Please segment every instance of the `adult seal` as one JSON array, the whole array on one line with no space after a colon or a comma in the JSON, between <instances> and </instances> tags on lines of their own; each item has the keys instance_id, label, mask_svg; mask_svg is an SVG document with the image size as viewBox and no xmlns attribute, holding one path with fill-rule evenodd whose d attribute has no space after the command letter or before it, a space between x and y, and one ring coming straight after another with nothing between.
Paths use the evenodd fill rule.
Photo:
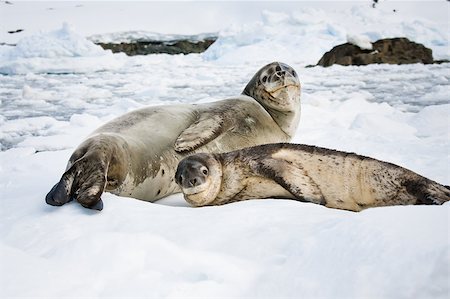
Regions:
<instances>
[{"instance_id":1,"label":"adult seal","mask_svg":"<svg viewBox=\"0 0 450 299\"><path fill-rule=\"evenodd\" d=\"M46 202L51 205L60 206L74 199L87 208L101 210L103 206L100 196L105 190L119 195L152 202L180 190L173 179L179 160L187 154L198 151L207 152L225 152L265 143L289 141L295 132L300 118L300 83L296 72L289 66L283 63L275 62L262 67L248 83L241 95L221 101L204 104L187 104L150 107L133 111L110 121L93 132L74 152L70 158L65 172L59 181L46 196Z\"/></svg>"},{"instance_id":2,"label":"adult seal","mask_svg":"<svg viewBox=\"0 0 450 299\"><path fill-rule=\"evenodd\" d=\"M400 166L355 154L312 146L282 143L262 145L222 154L199 153L185 158L179 163L176 174L176 181L181 187L187 202L194 206L220 205L232 202L256 198L283 198L319 204L332 208L358 211L372 207L417 204L442 204L450 200L450 187L442 185Z\"/></svg>"}]
</instances>

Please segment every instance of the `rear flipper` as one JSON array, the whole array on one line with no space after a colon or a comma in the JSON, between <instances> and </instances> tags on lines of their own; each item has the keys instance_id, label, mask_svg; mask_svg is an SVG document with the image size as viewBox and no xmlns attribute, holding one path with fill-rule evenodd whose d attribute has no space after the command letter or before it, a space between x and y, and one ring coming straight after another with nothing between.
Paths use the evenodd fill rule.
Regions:
<instances>
[{"instance_id":1,"label":"rear flipper","mask_svg":"<svg viewBox=\"0 0 450 299\"><path fill-rule=\"evenodd\" d=\"M74 162L72 166L64 173L61 179L50 191L46 197L47 204L55 206L60 206L74 199L75 199L84 207L97 210L103 210L103 203L100 197L104 190L106 185L106 176L107 170L106 163L98 159L84 156L84 157Z\"/></svg>"},{"instance_id":2,"label":"rear flipper","mask_svg":"<svg viewBox=\"0 0 450 299\"><path fill-rule=\"evenodd\" d=\"M441 205L446 202L450 200L450 186L445 186L431 180L425 178L421 178L420 181L411 181L406 184L407 191L417 199L415 204L420 205Z\"/></svg>"},{"instance_id":3,"label":"rear flipper","mask_svg":"<svg viewBox=\"0 0 450 299\"><path fill-rule=\"evenodd\" d=\"M441 185L437 183L433 183L428 186L428 190L429 188L427 199L431 201L432 202L431 204L437 205L441 205L450 200L450 187L448 186Z\"/></svg>"}]
</instances>

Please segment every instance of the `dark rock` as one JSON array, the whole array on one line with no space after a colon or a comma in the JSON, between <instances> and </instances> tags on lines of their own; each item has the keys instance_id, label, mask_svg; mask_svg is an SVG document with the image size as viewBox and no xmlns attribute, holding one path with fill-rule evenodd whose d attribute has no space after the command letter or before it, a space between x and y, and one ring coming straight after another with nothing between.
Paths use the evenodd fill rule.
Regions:
<instances>
[{"instance_id":1,"label":"dark rock","mask_svg":"<svg viewBox=\"0 0 450 299\"><path fill-rule=\"evenodd\" d=\"M6 31L10 34L19 33L25 30L23 29L18 29L16 30Z\"/></svg>"},{"instance_id":2,"label":"dark rock","mask_svg":"<svg viewBox=\"0 0 450 299\"><path fill-rule=\"evenodd\" d=\"M434 64L435 64L450 63L450 60L444 59L440 60L434 60Z\"/></svg>"},{"instance_id":3,"label":"dark rock","mask_svg":"<svg viewBox=\"0 0 450 299\"><path fill-rule=\"evenodd\" d=\"M119 52L123 52L130 56L137 55L143 55L164 53L171 54L178 54L201 53L205 51L217 39L212 37L199 41L184 40L164 41L139 41L123 43L105 43L97 42L96 44L100 45L103 49L108 49L115 53Z\"/></svg>"},{"instance_id":4,"label":"dark rock","mask_svg":"<svg viewBox=\"0 0 450 299\"><path fill-rule=\"evenodd\" d=\"M420 44L410 41L406 38L394 38L390 39L381 39L372 44L373 46L373 50L361 50L358 46L348 43L336 46L330 51L324 54L317 64L321 66L330 66L334 64L347 65L364 65L376 63L401 64L421 63L426 64L430 64L434 62L432 55L432 50Z\"/></svg>"}]
</instances>

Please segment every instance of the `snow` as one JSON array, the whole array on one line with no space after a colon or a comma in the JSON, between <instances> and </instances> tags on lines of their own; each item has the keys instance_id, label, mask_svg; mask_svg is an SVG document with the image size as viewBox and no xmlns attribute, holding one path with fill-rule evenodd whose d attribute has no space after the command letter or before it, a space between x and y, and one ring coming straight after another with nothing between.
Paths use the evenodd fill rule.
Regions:
<instances>
[{"instance_id":1,"label":"snow","mask_svg":"<svg viewBox=\"0 0 450 299\"><path fill-rule=\"evenodd\" d=\"M122 62L125 54L119 54L113 55L111 51L105 50L101 47L89 41L84 37L78 34L71 28L69 24L64 23L61 29L49 32L42 32L38 34L21 38L15 47L8 47L0 53L0 74L53 73L71 73L90 72L117 69L122 66Z\"/></svg>"},{"instance_id":2,"label":"snow","mask_svg":"<svg viewBox=\"0 0 450 299\"><path fill-rule=\"evenodd\" d=\"M334 46L348 42L360 45L367 49L371 48L370 41L375 41L383 38L406 37L413 41L421 43L432 49L435 59L449 59L449 38L445 26L441 27L429 20L402 18L395 12L385 9L372 10L363 5L357 5L348 10L325 10L307 7L289 12L262 11L261 20L228 27L219 33L219 38L205 53L205 58L209 60L216 60L227 64L239 62L244 63L250 60L258 60L262 61L279 60L291 63L300 62L307 64L316 64L324 53L331 50ZM258 53L257 58L253 53Z\"/></svg>"},{"instance_id":3,"label":"snow","mask_svg":"<svg viewBox=\"0 0 450 299\"><path fill-rule=\"evenodd\" d=\"M148 105L210 102L239 94L253 74L264 64L276 59L284 60L296 69L302 83L302 119L293 141L354 152L401 165L446 185L450 185L450 101L450 73L448 64L343 66L304 68L337 43L346 42L347 34L372 38L408 32L414 41L424 41L436 52L448 56L448 37L437 20L412 18L399 9L395 16L387 14L388 3L381 2L376 10L363 10L359 4L352 9L331 10L324 3L295 10L291 2L283 9L268 9L262 4L256 4L264 13L256 19L246 5L249 17L244 19L227 5L231 20L239 21L220 29L209 25L199 32L172 32L199 36L204 32L220 31L218 43L207 53L186 55L155 55L128 57L99 49L86 37L110 32L109 38L118 39L125 32L140 32L138 27L112 24L108 31L92 22L88 35L60 22L50 27L37 15L43 30L27 35L27 27L16 47L0 46L0 155L0 297L110 298L114 297L203 298L449 298L449 203L439 206L401 206L369 209L359 213L329 209L318 205L276 199L254 200L217 207L191 208L178 193L153 204L104 193L104 211L94 212L72 202L59 208L45 205L44 196L59 179L74 148L95 128L121 114ZM85 2L79 8L75 2L54 3L55 10L45 11L66 19L87 16L88 8L98 8L107 4ZM27 12L26 3L14 2L10 9ZM126 11L141 11L144 4L134 3L126 6ZM30 8L45 7L48 3L32 2ZM193 5L210 9L214 4L202 2ZM17 27L30 21L16 16ZM112 11L120 7L119 3L107 2ZM424 5L420 17L430 15ZM4 24L13 24L7 13ZM359 26L346 27L353 22Z\"/></svg>"},{"instance_id":4,"label":"snow","mask_svg":"<svg viewBox=\"0 0 450 299\"><path fill-rule=\"evenodd\" d=\"M361 35L351 35L347 34L347 42L354 45L358 46L360 49L365 50L372 50L373 48L372 42L370 40L367 36Z\"/></svg>"},{"instance_id":5,"label":"snow","mask_svg":"<svg viewBox=\"0 0 450 299\"><path fill-rule=\"evenodd\" d=\"M217 33L205 33L193 35L169 34L163 34L154 32L142 31L127 31L123 32L116 32L101 34L92 35L87 38L94 43L126 43L138 41L154 41L169 42L177 40L186 40L194 42L202 41L209 38L216 38Z\"/></svg>"}]
</instances>

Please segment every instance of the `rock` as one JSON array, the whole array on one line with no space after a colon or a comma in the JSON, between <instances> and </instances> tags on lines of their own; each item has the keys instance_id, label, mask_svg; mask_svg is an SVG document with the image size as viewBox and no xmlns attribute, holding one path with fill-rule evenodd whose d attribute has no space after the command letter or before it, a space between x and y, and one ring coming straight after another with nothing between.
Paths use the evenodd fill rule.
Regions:
<instances>
[{"instance_id":1,"label":"rock","mask_svg":"<svg viewBox=\"0 0 450 299\"><path fill-rule=\"evenodd\" d=\"M208 38L200 41L184 40L162 41L137 41L133 42L109 43L95 42L105 49L109 49L113 52L123 52L130 56L137 55L143 55L163 53L172 54L179 54L200 53L205 51L217 38Z\"/></svg>"},{"instance_id":2,"label":"rock","mask_svg":"<svg viewBox=\"0 0 450 299\"><path fill-rule=\"evenodd\" d=\"M434 62L432 55L432 50L420 44L411 41L406 38L393 38L391 39L382 39L373 43L373 50L364 50L355 45L348 43L336 46L330 51L324 54L317 64L321 66L330 66L334 64L347 65L364 65L376 63L401 64L421 63L426 64L430 64Z\"/></svg>"},{"instance_id":3,"label":"rock","mask_svg":"<svg viewBox=\"0 0 450 299\"><path fill-rule=\"evenodd\" d=\"M19 33L24 31L24 29L16 29L18 30L14 30L6 31L10 34Z\"/></svg>"}]
</instances>

